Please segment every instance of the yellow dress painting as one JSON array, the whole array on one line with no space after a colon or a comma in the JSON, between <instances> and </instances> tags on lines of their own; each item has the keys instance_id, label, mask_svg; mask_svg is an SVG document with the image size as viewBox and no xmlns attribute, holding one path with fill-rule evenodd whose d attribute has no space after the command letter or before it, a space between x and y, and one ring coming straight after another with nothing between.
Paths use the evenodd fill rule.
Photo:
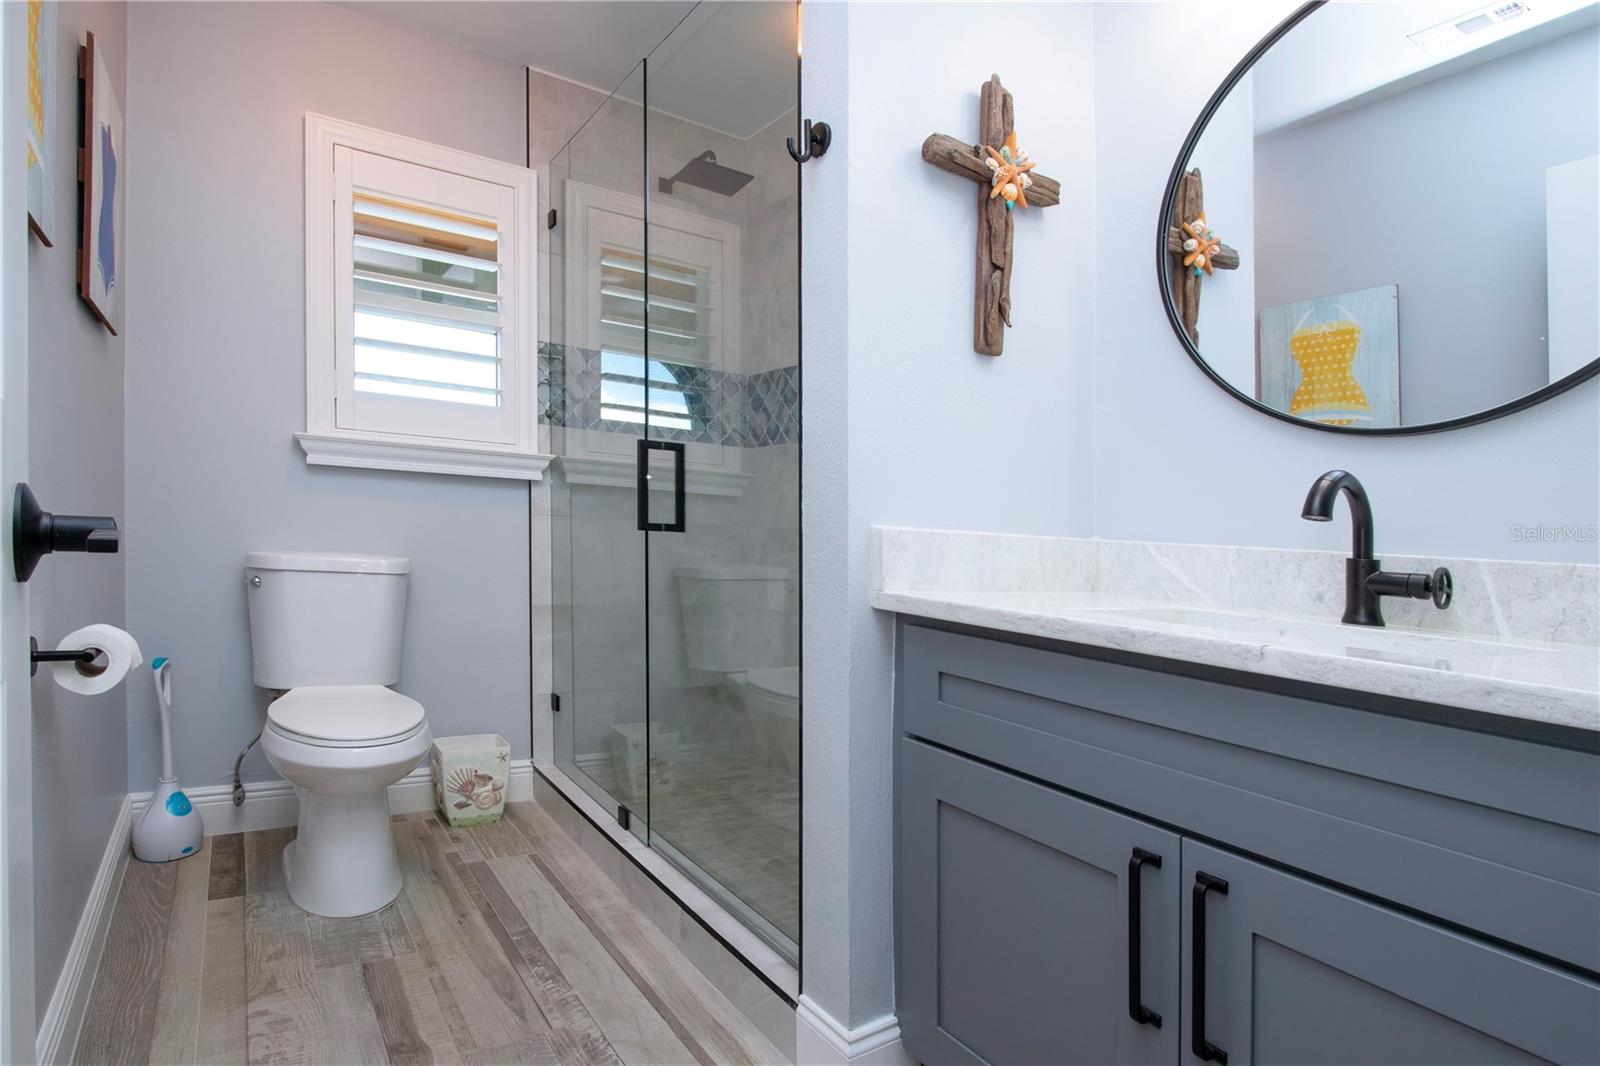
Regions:
<instances>
[{"instance_id":1,"label":"yellow dress painting","mask_svg":"<svg viewBox=\"0 0 1600 1066\"><path fill-rule=\"evenodd\" d=\"M1295 418L1324 425L1387 428L1401 425L1398 288L1391 284L1262 308L1258 321L1257 400Z\"/></svg>"},{"instance_id":2,"label":"yellow dress painting","mask_svg":"<svg viewBox=\"0 0 1600 1066\"><path fill-rule=\"evenodd\" d=\"M1289 413L1297 417L1332 425L1348 425L1371 418L1371 403L1350 371L1361 341L1361 325L1346 320L1310 324L1299 329L1289 337L1290 350L1301 372L1301 381L1290 400Z\"/></svg>"}]
</instances>

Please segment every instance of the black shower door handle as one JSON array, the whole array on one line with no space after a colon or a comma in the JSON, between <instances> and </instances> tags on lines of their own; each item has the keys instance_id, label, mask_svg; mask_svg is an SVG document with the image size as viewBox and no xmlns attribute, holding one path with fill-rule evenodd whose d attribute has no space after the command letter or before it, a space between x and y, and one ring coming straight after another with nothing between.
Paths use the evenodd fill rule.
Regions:
<instances>
[{"instance_id":1,"label":"black shower door handle","mask_svg":"<svg viewBox=\"0 0 1600 1066\"><path fill-rule=\"evenodd\" d=\"M685 444L678 442L658 441L642 438L637 441L636 480L637 504L637 529L648 532L685 532L686 476ZM671 523L651 523L649 508L649 453L652 449L673 452L674 475L674 515Z\"/></svg>"}]
</instances>

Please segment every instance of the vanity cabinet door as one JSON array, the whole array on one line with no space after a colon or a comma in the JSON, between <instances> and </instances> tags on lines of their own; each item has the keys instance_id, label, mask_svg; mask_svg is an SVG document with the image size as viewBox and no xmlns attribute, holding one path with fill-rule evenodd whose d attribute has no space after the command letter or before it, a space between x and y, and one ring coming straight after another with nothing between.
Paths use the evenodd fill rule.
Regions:
<instances>
[{"instance_id":1,"label":"vanity cabinet door","mask_svg":"<svg viewBox=\"0 0 1600 1066\"><path fill-rule=\"evenodd\" d=\"M898 1015L905 1046L920 1062L1022 1064L1174 1062L1178 1061L1180 873L1179 839L1175 834L1011 774L911 739L899 740ZM1131 985L1129 960L1136 940L1141 965Z\"/></svg>"},{"instance_id":2,"label":"vanity cabinet door","mask_svg":"<svg viewBox=\"0 0 1600 1066\"><path fill-rule=\"evenodd\" d=\"M1428 1064L1593 1063L1600 1060L1600 985L1510 951L1184 837L1182 848L1184 1013L1181 1048L1186 1062L1329 1064Z\"/></svg>"}]
</instances>

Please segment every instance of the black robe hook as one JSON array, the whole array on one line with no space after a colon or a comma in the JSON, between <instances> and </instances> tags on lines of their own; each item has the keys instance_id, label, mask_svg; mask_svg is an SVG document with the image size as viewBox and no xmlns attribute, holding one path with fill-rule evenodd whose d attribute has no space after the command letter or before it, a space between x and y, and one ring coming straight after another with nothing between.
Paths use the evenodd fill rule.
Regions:
<instances>
[{"instance_id":1,"label":"black robe hook","mask_svg":"<svg viewBox=\"0 0 1600 1066\"><path fill-rule=\"evenodd\" d=\"M798 163L805 163L811 159L820 157L826 153L831 143L831 129L827 122L818 122L814 124L811 120L803 120L803 138L806 142L806 150L803 155L797 147L795 139L791 137L786 140L786 147L792 158Z\"/></svg>"}]
</instances>

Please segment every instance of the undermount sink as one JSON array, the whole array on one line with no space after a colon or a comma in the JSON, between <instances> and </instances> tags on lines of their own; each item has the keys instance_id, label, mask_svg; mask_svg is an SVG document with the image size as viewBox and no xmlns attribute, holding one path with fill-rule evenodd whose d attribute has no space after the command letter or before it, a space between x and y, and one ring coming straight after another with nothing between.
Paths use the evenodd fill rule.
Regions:
<instances>
[{"instance_id":1,"label":"undermount sink","mask_svg":"<svg viewBox=\"0 0 1600 1066\"><path fill-rule=\"evenodd\" d=\"M1466 635L1423 632L1396 626L1382 628L1360 627L1313 618L1267 616L1201 607L1174 606L1170 607L1103 607L1090 610L1109 621L1119 618L1210 630L1290 646L1310 641L1315 645L1338 644L1345 655L1386 658L1428 666L1447 666L1439 659L1471 648L1477 654L1489 652L1499 657L1538 654L1543 648Z\"/></svg>"},{"instance_id":2,"label":"undermount sink","mask_svg":"<svg viewBox=\"0 0 1600 1066\"><path fill-rule=\"evenodd\" d=\"M1249 635L1274 636L1284 632L1286 623L1270 617L1203 608L1183 607L1163 607L1131 608L1096 608L1097 613L1147 621L1233 632Z\"/></svg>"}]
</instances>

